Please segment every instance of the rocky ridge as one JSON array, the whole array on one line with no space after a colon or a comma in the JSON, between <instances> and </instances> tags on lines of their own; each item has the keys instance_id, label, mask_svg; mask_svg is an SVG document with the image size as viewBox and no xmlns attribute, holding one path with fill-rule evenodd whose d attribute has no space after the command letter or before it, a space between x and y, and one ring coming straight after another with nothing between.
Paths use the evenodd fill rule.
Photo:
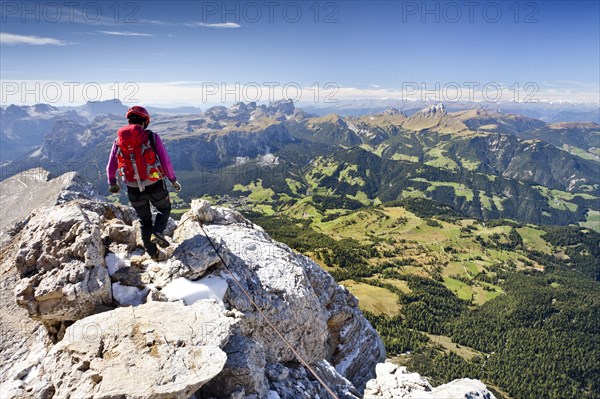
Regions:
<instances>
[{"instance_id":1,"label":"rocky ridge","mask_svg":"<svg viewBox=\"0 0 600 399\"><path fill-rule=\"evenodd\" d=\"M166 261L154 262L142 255L136 219L131 208L82 197L34 210L27 220L11 230L11 240L2 253L1 265L3 338L0 349L3 365L0 369L1 398L55 398L78 397L105 398L325 398L329 396L269 327L242 291L246 292L340 398L360 398L366 385L365 397L391 398L382 387L379 365L376 380L375 367L386 358L381 339L359 311L357 299L315 263L278 242L234 210L214 208L204 201L196 201L178 224L171 223L167 233L173 242ZM200 228L201 222L228 266L224 266ZM480 385L476 390L487 393Z\"/></svg>"}]
</instances>

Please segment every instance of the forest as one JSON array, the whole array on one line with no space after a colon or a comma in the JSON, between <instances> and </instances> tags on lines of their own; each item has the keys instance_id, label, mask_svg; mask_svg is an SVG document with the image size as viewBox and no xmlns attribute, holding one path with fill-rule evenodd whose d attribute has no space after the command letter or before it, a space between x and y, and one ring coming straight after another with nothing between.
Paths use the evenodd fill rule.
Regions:
<instances>
[{"instance_id":1,"label":"forest","mask_svg":"<svg viewBox=\"0 0 600 399\"><path fill-rule=\"evenodd\" d=\"M249 216L275 239L283 241L296 250L309 255L332 268L331 273L337 281L352 280L356 282L385 288L397 296L401 311L397 314L376 314L365 311L365 315L381 335L389 357L400 356L409 368L426 376L436 385L458 378L478 378L515 398L587 399L600 398L600 289L598 281L600 266L599 234L577 227L543 226L545 241L565 249L568 261L541 252L527 250L516 230L521 224L509 221L490 221L489 226L504 225L510 228L505 236L490 235L488 239L475 240L482 246L506 251L519 250L533 260L547 265L544 272L529 268L517 270L511 260L495 268L496 273L482 273L475 278L499 284L505 294L476 307L472 301L461 299L440 282L432 278L403 272L404 263L388 259L375 245L366 245L352 239L335 240L325 234L315 231L307 220L293 219L283 215L273 216L254 214ZM434 343L428 334L448 335L457 348L466 347L478 354L468 360ZM403 280L410 289L409 294L382 280ZM379 263L368 262L373 257L382 259ZM419 206L409 202L415 210ZM428 225L435 224L424 218Z\"/></svg>"}]
</instances>

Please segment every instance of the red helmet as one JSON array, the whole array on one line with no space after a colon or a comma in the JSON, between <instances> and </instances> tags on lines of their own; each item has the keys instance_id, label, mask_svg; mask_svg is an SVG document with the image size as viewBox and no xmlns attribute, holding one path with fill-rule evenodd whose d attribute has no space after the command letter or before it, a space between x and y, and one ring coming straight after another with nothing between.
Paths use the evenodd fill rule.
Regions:
<instances>
[{"instance_id":1,"label":"red helmet","mask_svg":"<svg viewBox=\"0 0 600 399\"><path fill-rule=\"evenodd\" d=\"M140 106L133 106L127 111L126 116L128 118L133 114L137 115L143 118L147 121L147 125L151 124L150 123L150 115L146 109Z\"/></svg>"}]
</instances>

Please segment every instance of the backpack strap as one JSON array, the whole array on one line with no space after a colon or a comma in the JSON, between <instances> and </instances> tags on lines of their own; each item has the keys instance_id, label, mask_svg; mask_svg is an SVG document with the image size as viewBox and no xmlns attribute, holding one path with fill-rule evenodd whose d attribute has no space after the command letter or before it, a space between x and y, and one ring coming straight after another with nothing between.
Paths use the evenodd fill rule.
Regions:
<instances>
[{"instance_id":1,"label":"backpack strap","mask_svg":"<svg viewBox=\"0 0 600 399\"><path fill-rule=\"evenodd\" d=\"M155 153L156 153L155 137L153 132L151 130L147 130L148 134L148 139Z\"/></svg>"}]
</instances>

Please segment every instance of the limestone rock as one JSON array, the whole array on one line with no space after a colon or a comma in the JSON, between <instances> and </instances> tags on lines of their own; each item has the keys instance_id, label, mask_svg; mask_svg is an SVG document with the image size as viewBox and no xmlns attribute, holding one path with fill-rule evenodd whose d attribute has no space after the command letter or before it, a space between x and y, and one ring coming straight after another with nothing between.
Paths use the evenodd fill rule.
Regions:
<instances>
[{"instance_id":1,"label":"limestone rock","mask_svg":"<svg viewBox=\"0 0 600 399\"><path fill-rule=\"evenodd\" d=\"M35 319L43 321L49 337L59 342L44 341L42 357L30 355L34 346L29 342L0 377L3 386L9 389L8 397L21 397L164 398L189 398L200 389L199 398L327 398L327 392L301 364L289 348L265 321L255 305L265 313L286 339L341 398L357 399L365 382L374 376L375 365L386 357L383 346L375 331L358 309L356 298L311 260L272 240L262 229L243 218L237 211L211 207L206 201L193 201L192 210L184 215L174 231L167 261L155 262L143 254L136 237L135 215L123 207L96 201L77 200L34 212L14 238L12 264L18 281L16 290L18 303ZM167 291L175 282L187 279L191 296L198 295L194 289L215 287L200 283L211 276L221 282L218 302L206 300L177 302ZM227 267L213 250L208 237L218 249ZM201 220L209 237L200 229Z\"/></svg>"},{"instance_id":2,"label":"limestone rock","mask_svg":"<svg viewBox=\"0 0 600 399\"><path fill-rule=\"evenodd\" d=\"M15 290L18 304L28 309L31 317L49 322L80 319L112 304L110 280L104 260L104 247L102 242L100 226L101 216L97 211L87 206L85 202L72 202L35 212L21 233L20 247L14 262L21 279Z\"/></svg>"},{"instance_id":3,"label":"limestone rock","mask_svg":"<svg viewBox=\"0 0 600 399\"><path fill-rule=\"evenodd\" d=\"M177 247L173 254L172 258L177 260L186 265L188 270L177 275L173 275L172 278L183 277L194 280L202 276L207 269L220 263L220 259L211 246L207 238L201 235L197 235L181 242ZM212 241L218 247L220 244L220 240ZM227 262L227 253L221 254Z\"/></svg>"},{"instance_id":4,"label":"limestone rock","mask_svg":"<svg viewBox=\"0 0 600 399\"><path fill-rule=\"evenodd\" d=\"M396 398L417 399L495 399L494 395L488 391L485 385L479 380L466 379L456 380L448 384L433 388L427 380L422 377L417 373L411 373L407 371L406 367L400 367L392 363L386 362L377 365L376 370L377 377L367 382L364 394L364 399L392 399Z\"/></svg>"},{"instance_id":5,"label":"limestone rock","mask_svg":"<svg viewBox=\"0 0 600 399\"><path fill-rule=\"evenodd\" d=\"M274 368L284 372L274 379L270 379L270 386L271 390L267 393L267 398L293 399L300 398L330 398L331 396L325 388L313 377L311 373L301 366L293 366L287 367L280 364L267 366L273 371ZM322 360L312 365L313 369L330 389L333 390L340 399L359 399L361 396L352 383L338 373L334 367L325 360Z\"/></svg>"},{"instance_id":6,"label":"limestone rock","mask_svg":"<svg viewBox=\"0 0 600 399\"><path fill-rule=\"evenodd\" d=\"M264 348L266 358L269 363L297 362L296 357L267 324L235 281L234 276L246 292L250 293L253 300L281 331L285 331L286 338L307 361L313 363L327 358L338 370L339 374L346 377L361 390L368 379L374 377L374 366L385 359L385 351L380 338L358 309L356 298L343 288L337 285L331 276L310 259L294 252L287 246L274 241L260 228L240 217L235 212L213 208L203 201L192 201L192 211L183 216L174 236L180 240L204 234L199 227L198 220L212 220L211 224L204 222L204 228L213 242L222 242L218 246L220 252L226 256L229 269L222 274L229 282L230 289L226 299L231 306L246 313L241 326L245 334Z\"/></svg>"},{"instance_id":7,"label":"limestone rock","mask_svg":"<svg viewBox=\"0 0 600 399\"><path fill-rule=\"evenodd\" d=\"M409 373L405 367L400 367L391 363L381 363L376 366L376 379L370 380L366 386L365 395L367 398L372 397L390 398L405 397L415 391L420 392L426 392L431 391L432 387L427 380L423 378L417 373Z\"/></svg>"},{"instance_id":8,"label":"limestone rock","mask_svg":"<svg viewBox=\"0 0 600 399\"><path fill-rule=\"evenodd\" d=\"M425 399L440 399L444 398L457 399L495 399L495 397L481 381L473 379L463 378L451 382L434 388L429 396L424 396Z\"/></svg>"},{"instance_id":9,"label":"limestone rock","mask_svg":"<svg viewBox=\"0 0 600 399\"><path fill-rule=\"evenodd\" d=\"M227 361L223 370L220 374L203 387L200 393L200 397L217 397L225 392L235 392L241 388L246 395L255 394L260 398L264 398L268 390L268 384L265 374L265 368L266 362L263 348L255 342L243 336L234 336L224 348L224 350L227 354Z\"/></svg>"},{"instance_id":10,"label":"limestone rock","mask_svg":"<svg viewBox=\"0 0 600 399\"><path fill-rule=\"evenodd\" d=\"M188 398L205 383L217 375L223 368L228 358L221 348L228 342L231 327L236 320L225 315L223 309L213 301L200 301L191 306L175 303L152 302L133 308L121 308L91 316L78 321L67 329L64 339L54 346L43 361L44 372L55 388L57 397L115 398L119 397L152 399L161 398Z\"/></svg>"},{"instance_id":11,"label":"limestone rock","mask_svg":"<svg viewBox=\"0 0 600 399\"><path fill-rule=\"evenodd\" d=\"M112 219L107 225L104 230L104 236L108 238L111 242L119 244L125 244L125 249L129 251L133 250L137 246L136 237L136 231L134 226L128 225L124 222L118 219Z\"/></svg>"}]
</instances>

